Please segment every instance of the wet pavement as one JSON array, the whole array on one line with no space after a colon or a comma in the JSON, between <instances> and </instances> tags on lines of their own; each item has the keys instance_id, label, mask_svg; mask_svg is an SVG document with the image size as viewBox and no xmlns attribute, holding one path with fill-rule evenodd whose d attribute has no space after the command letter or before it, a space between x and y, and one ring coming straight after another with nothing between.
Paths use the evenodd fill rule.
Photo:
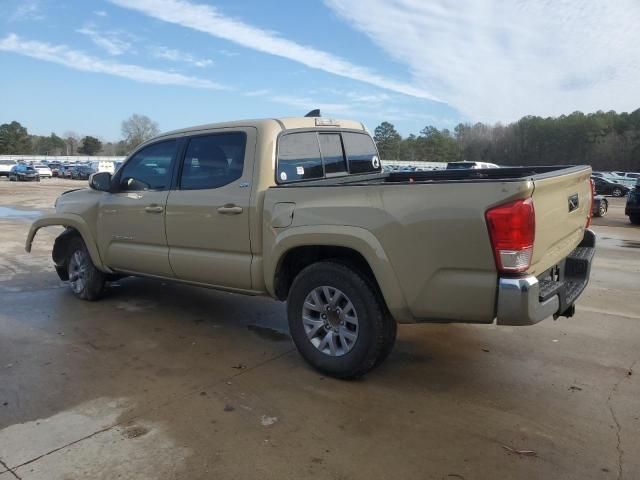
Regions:
<instances>
[{"instance_id":1,"label":"wet pavement","mask_svg":"<svg viewBox=\"0 0 640 480\"><path fill-rule=\"evenodd\" d=\"M295 351L287 334L284 304L265 298L246 297L152 280L129 278L117 282L102 301L92 303L76 300L51 268L50 249L59 228L39 232L31 256L23 250L31 214L14 212L49 211L57 194L80 183L53 179L36 184L13 184L0 181L0 479L193 479L226 478L295 479L308 477L334 479L420 478L429 479L640 479L640 278L640 228L628 225L620 199L611 199L609 216L593 221L600 241L589 288L579 302L576 316L522 328L466 325L401 325L396 346L386 364L359 381L345 382L323 377L307 367Z\"/></svg>"}]
</instances>

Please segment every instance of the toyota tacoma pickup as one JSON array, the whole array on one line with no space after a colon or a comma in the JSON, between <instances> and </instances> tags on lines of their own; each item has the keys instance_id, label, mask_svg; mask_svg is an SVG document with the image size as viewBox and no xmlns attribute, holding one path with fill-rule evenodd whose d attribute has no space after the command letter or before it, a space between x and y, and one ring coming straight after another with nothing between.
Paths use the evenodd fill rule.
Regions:
<instances>
[{"instance_id":1,"label":"toyota tacoma pickup","mask_svg":"<svg viewBox=\"0 0 640 480\"><path fill-rule=\"evenodd\" d=\"M529 167L384 173L374 141L361 122L305 117L244 121L206 125L165 133L139 146L113 176L106 172L93 174L86 189L67 192L57 199L54 213L42 216L32 224L25 246L28 252L38 228L55 225L67 227L54 243L52 258L60 278L67 281L77 298L96 301L111 280L129 275L150 277L251 295L266 295L286 303L291 337L304 359L323 373L342 378L358 377L381 363L391 351L396 335L396 323L451 322L530 326L548 317L572 316L575 302L587 284L596 240L589 228L592 198L589 166Z\"/></svg>"}]
</instances>

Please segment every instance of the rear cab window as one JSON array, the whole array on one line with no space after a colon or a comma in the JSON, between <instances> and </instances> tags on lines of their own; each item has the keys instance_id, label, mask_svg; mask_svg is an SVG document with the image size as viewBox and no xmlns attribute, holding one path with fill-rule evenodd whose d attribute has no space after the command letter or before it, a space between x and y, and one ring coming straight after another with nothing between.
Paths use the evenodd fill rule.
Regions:
<instances>
[{"instance_id":1,"label":"rear cab window","mask_svg":"<svg viewBox=\"0 0 640 480\"><path fill-rule=\"evenodd\" d=\"M276 177L277 183L282 184L308 180L313 180L353 174L376 173L381 172L381 165L373 139L366 132L336 131L326 131L322 130L285 133L279 138L278 145Z\"/></svg>"}]
</instances>

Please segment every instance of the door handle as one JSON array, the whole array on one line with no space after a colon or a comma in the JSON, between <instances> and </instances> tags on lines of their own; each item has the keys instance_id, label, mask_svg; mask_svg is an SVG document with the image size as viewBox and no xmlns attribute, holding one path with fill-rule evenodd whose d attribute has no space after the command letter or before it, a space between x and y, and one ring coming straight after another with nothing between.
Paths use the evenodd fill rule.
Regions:
<instances>
[{"instance_id":1,"label":"door handle","mask_svg":"<svg viewBox=\"0 0 640 480\"><path fill-rule=\"evenodd\" d=\"M161 213L164 211L164 207L155 205L152 205L145 207L145 212L150 213Z\"/></svg>"},{"instance_id":2,"label":"door handle","mask_svg":"<svg viewBox=\"0 0 640 480\"><path fill-rule=\"evenodd\" d=\"M235 215L240 214L243 212L243 208L235 205L233 204L227 204L217 209L218 213L226 215Z\"/></svg>"}]
</instances>

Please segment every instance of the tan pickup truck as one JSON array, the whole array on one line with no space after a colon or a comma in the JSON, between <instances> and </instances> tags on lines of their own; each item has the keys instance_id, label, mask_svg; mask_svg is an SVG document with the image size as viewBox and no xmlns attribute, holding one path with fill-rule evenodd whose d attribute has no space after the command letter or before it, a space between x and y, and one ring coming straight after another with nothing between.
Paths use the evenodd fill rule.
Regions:
<instances>
[{"instance_id":1,"label":"tan pickup truck","mask_svg":"<svg viewBox=\"0 0 640 480\"><path fill-rule=\"evenodd\" d=\"M25 246L28 252L38 228L50 225L67 226L53 246L53 260L60 278L67 281L78 298L97 300L108 282L125 275L153 277L252 295L267 295L288 303L288 319L292 338L303 357L321 372L344 378L362 375L385 359L394 344L397 323L456 322L527 326L551 316L572 316L576 299L587 285L596 237L589 229L592 195L589 167L530 167L383 173L374 141L360 122L306 117L242 121L207 125L166 133L141 145L112 177L109 173L93 174L88 189L69 191L57 199L55 212L34 221Z\"/></svg>"}]
</instances>

